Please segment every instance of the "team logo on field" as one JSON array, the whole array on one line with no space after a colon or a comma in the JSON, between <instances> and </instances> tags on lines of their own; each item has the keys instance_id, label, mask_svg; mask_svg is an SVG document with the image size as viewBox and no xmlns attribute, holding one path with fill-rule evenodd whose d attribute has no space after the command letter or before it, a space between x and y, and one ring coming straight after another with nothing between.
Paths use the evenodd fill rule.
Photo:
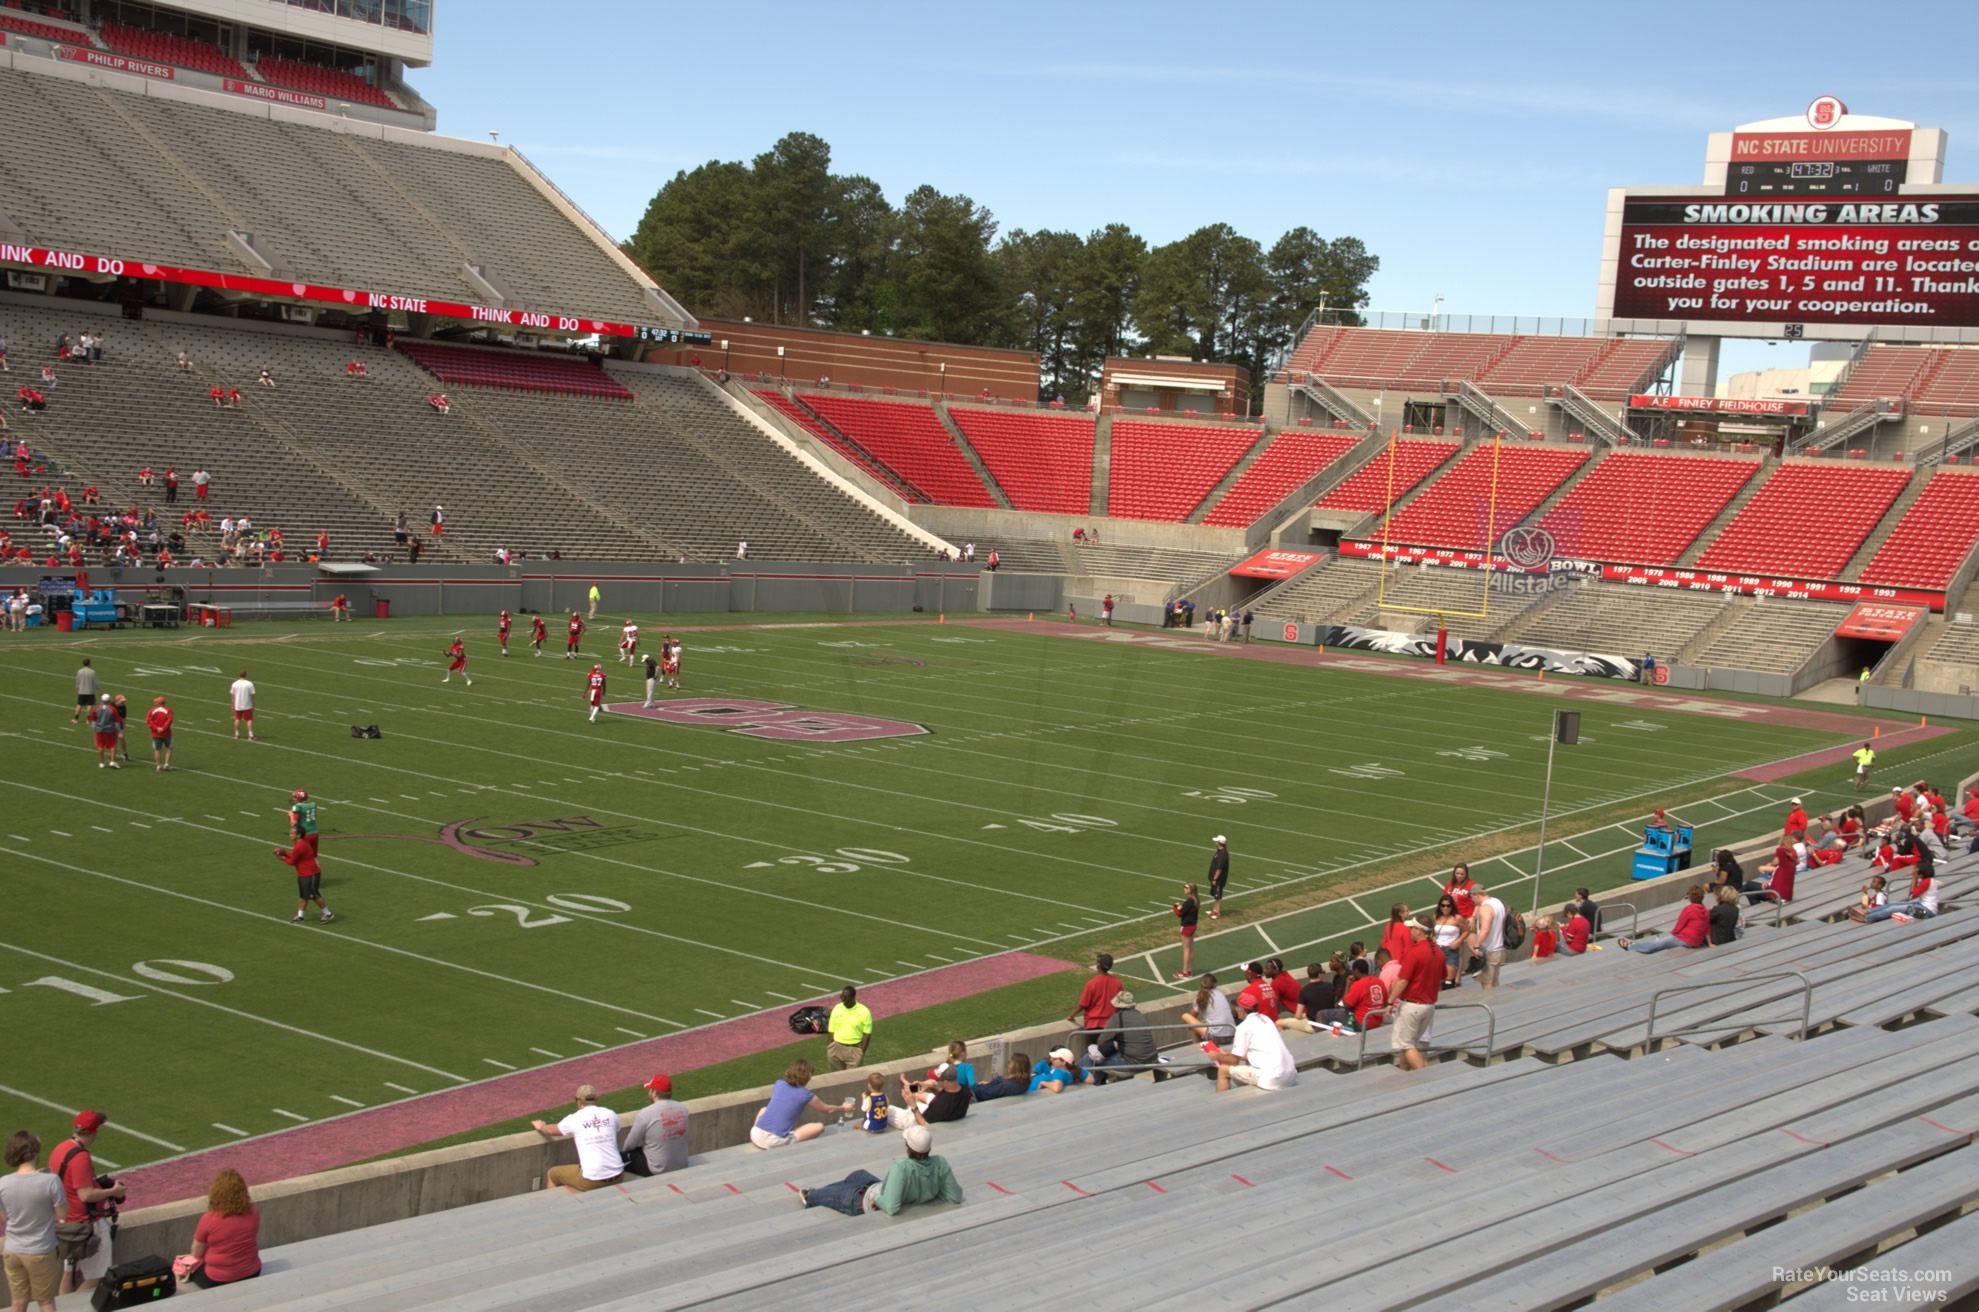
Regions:
<instances>
[{"instance_id":1,"label":"team logo on field","mask_svg":"<svg viewBox=\"0 0 1979 1312\"><path fill-rule=\"evenodd\" d=\"M715 728L751 737L782 741L844 743L925 735L931 732L925 725L856 713L810 710L776 702L723 698L679 699L647 708L638 702L611 704L607 709L615 714L646 718L687 727Z\"/></svg>"},{"instance_id":2,"label":"team logo on field","mask_svg":"<svg viewBox=\"0 0 1979 1312\"><path fill-rule=\"evenodd\" d=\"M609 824L586 814L503 824L485 823L486 817L476 817L440 826L437 837L401 834L337 834L339 842L367 838L432 843L469 857L524 867L538 866L537 857L564 852L581 852L662 838L661 832L630 826Z\"/></svg>"}]
</instances>

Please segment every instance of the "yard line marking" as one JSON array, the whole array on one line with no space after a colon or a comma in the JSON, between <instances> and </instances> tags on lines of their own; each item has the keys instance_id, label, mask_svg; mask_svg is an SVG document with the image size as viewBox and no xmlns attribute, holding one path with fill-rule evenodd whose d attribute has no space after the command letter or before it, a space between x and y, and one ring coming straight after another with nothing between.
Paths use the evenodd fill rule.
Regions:
<instances>
[{"instance_id":1,"label":"yard line marking","mask_svg":"<svg viewBox=\"0 0 1979 1312\"><path fill-rule=\"evenodd\" d=\"M390 1082L383 1082L385 1087L410 1095L417 1095L417 1091L402 1085Z\"/></svg>"},{"instance_id":2,"label":"yard line marking","mask_svg":"<svg viewBox=\"0 0 1979 1312\"><path fill-rule=\"evenodd\" d=\"M728 1019L721 1013L720 1013L697 1007L695 1010L701 1014L719 1019Z\"/></svg>"},{"instance_id":3,"label":"yard line marking","mask_svg":"<svg viewBox=\"0 0 1979 1312\"><path fill-rule=\"evenodd\" d=\"M1355 912L1371 922L1373 918L1366 911L1353 897L1349 896L1344 899L1348 905L1352 907Z\"/></svg>"},{"instance_id":4,"label":"yard line marking","mask_svg":"<svg viewBox=\"0 0 1979 1312\"><path fill-rule=\"evenodd\" d=\"M1267 944L1273 953L1278 953L1282 951L1279 946L1264 929L1261 923L1255 927L1257 931Z\"/></svg>"},{"instance_id":5,"label":"yard line marking","mask_svg":"<svg viewBox=\"0 0 1979 1312\"><path fill-rule=\"evenodd\" d=\"M1588 854L1570 842L1564 839L1554 840L1561 846L1565 847L1579 856L1587 858Z\"/></svg>"},{"instance_id":6,"label":"yard line marking","mask_svg":"<svg viewBox=\"0 0 1979 1312\"><path fill-rule=\"evenodd\" d=\"M418 795L406 793L402 793L400 796L405 799L417 801L422 800Z\"/></svg>"},{"instance_id":7,"label":"yard line marking","mask_svg":"<svg viewBox=\"0 0 1979 1312\"><path fill-rule=\"evenodd\" d=\"M390 799L378 797L371 797L370 801L382 804L389 804Z\"/></svg>"},{"instance_id":8,"label":"yard line marking","mask_svg":"<svg viewBox=\"0 0 1979 1312\"><path fill-rule=\"evenodd\" d=\"M272 1113L298 1123L306 1123L310 1118L279 1108L270 1108Z\"/></svg>"},{"instance_id":9,"label":"yard line marking","mask_svg":"<svg viewBox=\"0 0 1979 1312\"><path fill-rule=\"evenodd\" d=\"M573 1041L585 1045L594 1049L603 1049L607 1045L577 1036L572 1036Z\"/></svg>"},{"instance_id":10,"label":"yard line marking","mask_svg":"<svg viewBox=\"0 0 1979 1312\"><path fill-rule=\"evenodd\" d=\"M6 1085L0 1085L0 1093L71 1116L74 1110L71 1104L53 1101ZM119 1121L114 1128L116 1132L136 1137L179 1154L189 1151L177 1144L132 1128L127 1122Z\"/></svg>"},{"instance_id":11,"label":"yard line marking","mask_svg":"<svg viewBox=\"0 0 1979 1312\"><path fill-rule=\"evenodd\" d=\"M515 1066L489 1058L483 1058L482 1061L486 1064L508 1071L513 1071L517 1069Z\"/></svg>"},{"instance_id":12,"label":"yard line marking","mask_svg":"<svg viewBox=\"0 0 1979 1312\"><path fill-rule=\"evenodd\" d=\"M212 1127L239 1138L244 1138L248 1137L247 1132L222 1123L212 1122Z\"/></svg>"},{"instance_id":13,"label":"yard line marking","mask_svg":"<svg viewBox=\"0 0 1979 1312\"><path fill-rule=\"evenodd\" d=\"M340 1095L333 1095L328 1095L331 1099L350 1106L361 1108L369 1104Z\"/></svg>"},{"instance_id":14,"label":"yard line marking","mask_svg":"<svg viewBox=\"0 0 1979 1312\"><path fill-rule=\"evenodd\" d=\"M554 1060L563 1060L561 1055L538 1047L530 1047L530 1051L550 1058Z\"/></svg>"}]
</instances>

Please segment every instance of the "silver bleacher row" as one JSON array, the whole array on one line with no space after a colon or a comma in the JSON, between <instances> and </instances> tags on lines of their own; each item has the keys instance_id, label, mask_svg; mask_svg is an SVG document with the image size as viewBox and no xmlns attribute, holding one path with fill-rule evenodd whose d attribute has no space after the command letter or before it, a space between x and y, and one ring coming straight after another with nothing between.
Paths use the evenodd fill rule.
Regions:
<instances>
[{"instance_id":1,"label":"silver bleacher row","mask_svg":"<svg viewBox=\"0 0 1979 1312\"><path fill-rule=\"evenodd\" d=\"M1927 1275L1915 1285L1954 1303L1979 1289L1979 1162L1979 1017L1948 1010L1979 962L1979 911L1953 911L1923 924L1755 926L1738 944L1699 953L1601 954L1508 967L1495 995L1499 1053L1528 1053L1482 1066L1450 1060L1413 1075L1384 1066L1330 1074L1352 1040L1315 1036L1292 1041L1305 1073L1294 1090L1219 1093L1198 1077L983 1104L934 1135L965 1188L964 1206L915 1208L896 1218L800 1210L795 1192L863 1167L882 1174L900 1141L838 1127L814 1142L768 1153L745 1147L707 1153L683 1172L584 1195L537 1193L273 1249L260 1280L201 1296L209 1309L601 1309L839 1307L916 1297L968 1308L1066 1296L1103 1307L1558 1308L1601 1294L1618 1307L1730 1309L1777 1297L1812 1309L1849 1302L1847 1281L1798 1282L1792 1272L1845 1263ZM1720 1022L1743 1002L1740 978L1840 967L1858 1009L1907 991L1920 1022L1889 1030L1864 1022L1800 1042L1765 1032L1728 1046L1641 1041L1649 998L1668 985L1722 979L1726 1004L1690 1003L1670 1013L1672 1027ZM1460 1042L1483 1022L1453 1009L1440 1042ZM1545 1059L1547 1050L1592 1054L1563 1064Z\"/></svg>"}]
</instances>

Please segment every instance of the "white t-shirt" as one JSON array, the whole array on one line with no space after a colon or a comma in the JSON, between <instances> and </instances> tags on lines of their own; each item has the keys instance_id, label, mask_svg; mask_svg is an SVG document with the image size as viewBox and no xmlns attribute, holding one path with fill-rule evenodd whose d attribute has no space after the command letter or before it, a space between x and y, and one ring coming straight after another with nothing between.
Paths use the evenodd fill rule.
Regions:
<instances>
[{"instance_id":1,"label":"white t-shirt","mask_svg":"<svg viewBox=\"0 0 1979 1312\"><path fill-rule=\"evenodd\" d=\"M230 688L233 709L237 712L254 709L255 686L249 680L242 678L233 682Z\"/></svg>"},{"instance_id":2,"label":"white t-shirt","mask_svg":"<svg viewBox=\"0 0 1979 1312\"><path fill-rule=\"evenodd\" d=\"M1480 950L1485 952L1502 951L1504 947L1504 923L1506 912L1504 904L1494 896L1487 895L1478 905L1480 911L1485 908L1489 909L1490 922L1483 935Z\"/></svg>"},{"instance_id":3,"label":"white t-shirt","mask_svg":"<svg viewBox=\"0 0 1979 1312\"><path fill-rule=\"evenodd\" d=\"M615 1112L602 1106L590 1106L573 1112L558 1123L557 1130L575 1142L582 1174L586 1180L610 1180L622 1174L624 1167L618 1146L619 1120Z\"/></svg>"},{"instance_id":4,"label":"white t-shirt","mask_svg":"<svg viewBox=\"0 0 1979 1312\"><path fill-rule=\"evenodd\" d=\"M1926 911L1933 915L1937 914L1939 910L1939 882L1933 878L1928 881L1920 894L1914 900Z\"/></svg>"},{"instance_id":5,"label":"white t-shirt","mask_svg":"<svg viewBox=\"0 0 1979 1312\"><path fill-rule=\"evenodd\" d=\"M1237 1026L1231 1049L1232 1054L1258 1072L1257 1087L1268 1090L1290 1087L1296 1083L1297 1076L1296 1065L1274 1022L1260 1013L1252 1013Z\"/></svg>"}]
</instances>

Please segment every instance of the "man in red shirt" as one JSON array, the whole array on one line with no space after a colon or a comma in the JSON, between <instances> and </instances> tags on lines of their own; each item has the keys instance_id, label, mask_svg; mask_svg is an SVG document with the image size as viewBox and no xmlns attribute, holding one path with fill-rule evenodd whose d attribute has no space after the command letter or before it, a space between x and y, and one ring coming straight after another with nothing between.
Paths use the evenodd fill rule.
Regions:
<instances>
[{"instance_id":1,"label":"man in red shirt","mask_svg":"<svg viewBox=\"0 0 1979 1312\"><path fill-rule=\"evenodd\" d=\"M573 659L578 653L580 639L585 627L583 618L574 610L570 616L568 625L566 659Z\"/></svg>"},{"instance_id":2,"label":"man in red shirt","mask_svg":"<svg viewBox=\"0 0 1979 1312\"><path fill-rule=\"evenodd\" d=\"M1399 999L1391 1041L1400 1068L1411 1071L1423 1069L1426 1065L1423 1049L1428 1040L1436 1002L1442 983L1445 965L1441 951L1432 940L1430 928L1418 920L1411 923L1412 945L1402 960L1393 993Z\"/></svg>"},{"instance_id":3,"label":"man in red shirt","mask_svg":"<svg viewBox=\"0 0 1979 1312\"><path fill-rule=\"evenodd\" d=\"M1077 1004L1068 1017L1069 1022L1079 1025L1086 1031L1095 1033L1103 1029L1116 1011L1115 999L1122 989L1121 981L1111 975L1113 957L1103 952L1096 955L1095 961L1096 973L1083 987Z\"/></svg>"},{"instance_id":4,"label":"man in red shirt","mask_svg":"<svg viewBox=\"0 0 1979 1312\"><path fill-rule=\"evenodd\" d=\"M1280 1014L1279 997L1277 991L1266 977L1263 967L1258 962L1250 962L1246 968L1246 986L1240 991L1238 1000L1250 1010L1264 1014L1275 1023Z\"/></svg>"},{"instance_id":5,"label":"man in red shirt","mask_svg":"<svg viewBox=\"0 0 1979 1312\"><path fill-rule=\"evenodd\" d=\"M1295 1014L1299 1001L1300 986L1297 980L1285 967L1281 959L1274 957L1267 962L1267 977L1276 996L1280 1015L1290 1016Z\"/></svg>"},{"instance_id":6,"label":"man in red shirt","mask_svg":"<svg viewBox=\"0 0 1979 1312\"><path fill-rule=\"evenodd\" d=\"M1569 955L1582 955L1586 950L1592 927L1578 904L1569 902L1562 910L1560 918L1562 949Z\"/></svg>"},{"instance_id":7,"label":"man in red shirt","mask_svg":"<svg viewBox=\"0 0 1979 1312\"><path fill-rule=\"evenodd\" d=\"M1911 819L1915 809L1915 801L1907 791L1901 788L1891 788L1893 803L1898 816L1906 823Z\"/></svg>"},{"instance_id":8,"label":"man in red shirt","mask_svg":"<svg viewBox=\"0 0 1979 1312\"><path fill-rule=\"evenodd\" d=\"M1467 919L1473 916L1475 909L1472 893L1475 887L1467 863L1458 863L1454 868L1442 891L1453 898L1457 905L1458 914Z\"/></svg>"},{"instance_id":9,"label":"man in red shirt","mask_svg":"<svg viewBox=\"0 0 1979 1312\"><path fill-rule=\"evenodd\" d=\"M294 868L297 882L298 906L291 923L300 924L304 922L306 908L312 902L319 908L319 923L330 923L335 917L325 903L320 891L321 867L317 856L319 837L316 833L303 833L295 835L293 847L285 849L279 847L272 849L275 855Z\"/></svg>"},{"instance_id":10,"label":"man in red shirt","mask_svg":"<svg viewBox=\"0 0 1979 1312\"><path fill-rule=\"evenodd\" d=\"M1967 789L1967 796L1959 814L1951 818L1951 826L1955 834L1963 835L1979 829L1979 787Z\"/></svg>"},{"instance_id":11,"label":"man in red shirt","mask_svg":"<svg viewBox=\"0 0 1979 1312\"><path fill-rule=\"evenodd\" d=\"M1801 798L1795 797L1790 800L1790 809L1783 828L1788 832L1804 832L1808 825L1808 817Z\"/></svg>"},{"instance_id":12,"label":"man in red shirt","mask_svg":"<svg viewBox=\"0 0 1979 1312\"><path fill-rule=\"evenodd\" d=\"M587 693L590 710L589 721L594 723L602 706L606 688L606 677L600 664L594 662L594 666L587 680Z\"/></svg>"},{"instance_id":13,"label":"man in red shirt","mask_svg":"<svg viewBox=\"0 0 1979 1312\"><path fill-rule=\"evenodd\" d=\"M59 1244L64 1267L61 1288L63 1294L90 1290L111 1266L113 1230L112 1220L103 1203L120 1202L125 1198L125 1187L114 1183L108 1188L99 1187L90 1149L107 1118L100 1112L85 1109L74 1117L72 1137L55 1146L49 1157L51 1168L64 1185L67 1207L62 1219L66 1223L90 1222L96 1250L84 1257L81 1245Z\"/></svg>"}]
</instances>

